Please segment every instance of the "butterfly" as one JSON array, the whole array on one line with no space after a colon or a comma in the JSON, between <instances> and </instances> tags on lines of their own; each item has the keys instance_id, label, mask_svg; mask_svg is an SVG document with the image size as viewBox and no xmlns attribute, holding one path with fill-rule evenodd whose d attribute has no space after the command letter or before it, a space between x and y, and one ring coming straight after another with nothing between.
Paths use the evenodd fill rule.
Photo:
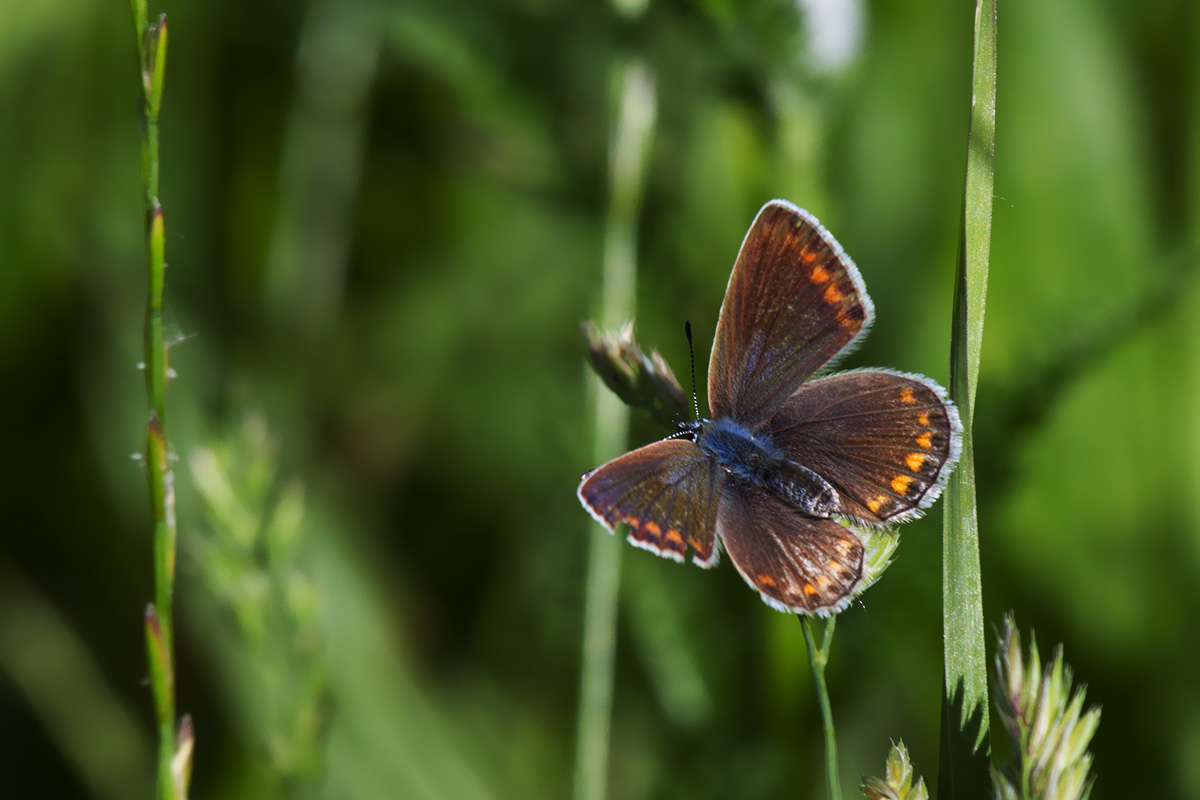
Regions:
<instances>
[{"instance_id":1,"label":"butterfly","mask_svg":"<svg viewBox=\"0 0 1200 800\"><path fill-rule=\"evenodd\" d=\"M916 518L939 497L962 449L960 415L940 385L925 377L883 369L859 369L817 376L861 342L873 321L874 309L858 269L837 242L813 216L785 200L773 200L760 209L740 248L720 311L708 369L708 397L712 418L685 422L674 435L625 454L584 475L577 493L585 509L611 532L624 523L631 544L683 563L689 548L696 565L714 567L723 546L740 575L772 607L785 612L825 616L844 609L864 575L864 530Z\"/></svg>"}]
</instances>

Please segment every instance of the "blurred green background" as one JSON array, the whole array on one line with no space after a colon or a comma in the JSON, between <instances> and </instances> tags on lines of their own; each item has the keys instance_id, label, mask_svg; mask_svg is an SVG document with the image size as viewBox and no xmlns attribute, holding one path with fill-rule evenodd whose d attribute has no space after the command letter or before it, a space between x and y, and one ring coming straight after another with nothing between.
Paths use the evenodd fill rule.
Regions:
<instances>
[{"instance_id":1,"label":"blurred green background","mask_svg":"<svg viewBox=\"0 0 1200 800\"><path fill-rule=\"evenodd\" d=\"M638 56L656 76L657 116L638 221L638 337L687 375L683 320L693 321L703 364L735 249L761 203L782 196L815 212L857 261L878 309L875 330L848 365L883 365L946 379L951 291L963 176L974 2L653 0L639 19L602 4L547 0L175 2L163 5L172 26L161 127L171 361L168 432L179 461L178 704L197 724L194 797L562 798L571 792L587 546L598 532L573 495L592 458L588 381L578 323L598 310L615 65ZM1104 715L1095 743L1098 797L1200 797L1200 298L1194 276L1200 204L1200 8L1190 0L1012 0L1000 4L994 241L976 425L984 604L989 626L1010 608L1047 651L1057 641ZM0 796L143 798L152 791L152 715L140 614L153 593L147 493L140 463L147 406L140 372L144 279L135 50L129 11L121 2L0 2L0 369L5 426L0 535ZM819 723L799 624L765 607L726 563L708 573L623 546L610 780L612 798L817 797L824 791ZM829 673L846 787L882 770L890 739L903 738L926 778L936 778L940 684L940 507L906 528L896 565L840 621ZM631 444L659 435L647 418L635 414Z\"/></svg>"}]
</instances>

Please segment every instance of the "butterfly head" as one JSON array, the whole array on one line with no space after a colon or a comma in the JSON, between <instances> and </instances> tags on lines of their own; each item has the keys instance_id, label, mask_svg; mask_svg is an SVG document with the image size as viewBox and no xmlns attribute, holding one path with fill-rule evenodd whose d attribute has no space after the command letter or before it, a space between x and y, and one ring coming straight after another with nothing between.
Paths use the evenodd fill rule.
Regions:
<instances>
[{"instance_id":1,"label":"butterfly head","mask_svg":"<svg viewBox=\"0 0 1200 800\"><path fill-rule=\"evenodd\" d=\"M710 421L697 418L697 419L677 422L676 431L667 437L667 439L680 439L693 442L697 441Z\"/></svg>"}]
</instances>

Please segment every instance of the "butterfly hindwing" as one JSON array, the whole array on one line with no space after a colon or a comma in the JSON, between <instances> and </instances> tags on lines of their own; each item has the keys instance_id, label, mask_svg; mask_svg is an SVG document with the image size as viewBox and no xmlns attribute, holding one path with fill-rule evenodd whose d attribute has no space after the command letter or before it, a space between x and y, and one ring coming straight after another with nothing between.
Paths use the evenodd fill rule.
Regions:
<instances>
[{"instance_id":1,"label":"butterfly hindwing","mask_svg":"<svg viewBox=\"0 0 1200 800\"><path fill-rule=\"evenodd\" d=\"M832 519L809 517L792 508L756 483L732 478L725 483L718 514L717 529L726 550L742 577L774 608L786 612L825 615L844 609L863 574L864 547L858 535Z\"/></svg>"},{"instance_id":2,"label":"butterfly hindwing","mask_svg":"<svg viewBox=\"0 0 1200 800\"><path fill-rule=\"evenodd\" d=\"M957 411L938 385L925 377L874 369L862 369L835 374L806 383L775 411L768 426L774 443L792 460L817 472L839 492L841 504L840 514L873 523L897 522L917 516L938 498L961 449L961 426Z\"/></svg>"},{"instance_id":3,"label":"butterfly hindwing","mask_svg":"<svg viewBox=\"0 0 1200 800\"><path fill-rule=\"evenodd\" d=\"M785 201L768 202L760 211L743 242L728 285L720 313L709 366L709 404L714 417L728 417L751 426L763 421L769 411L792 394L803 381L849 348L862 336L872 321L873 308L856 267L835 240L810 214Z\"/></svg>"},{"instance_id":4,"label":"butterfly hindwing","mask_svg":"<svg viewBox=\"0 0 1200 800\"><path fill-rule=\"evenodd\" d=\"M682 562L690 545L695 563L703 567L714 566L719 555L715 536L717 512L723 473L692 441L671 438L640 448L605 464L585 477L578 490L580 500L593 516L613 532L619 523L627 524L629 542L659 555Z\"/></svg>"}]
</instances>

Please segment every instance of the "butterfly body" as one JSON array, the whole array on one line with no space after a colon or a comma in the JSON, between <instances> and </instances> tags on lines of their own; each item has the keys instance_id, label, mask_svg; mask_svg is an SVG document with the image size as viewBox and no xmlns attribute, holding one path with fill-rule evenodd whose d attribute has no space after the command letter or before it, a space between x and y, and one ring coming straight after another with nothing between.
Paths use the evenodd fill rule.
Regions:
<instances>
[{"instance_id":1,"label":"butterfly body","mask_svg":"<svg viewBox=\"0 0 1200 800\"><path fill-rule=\"evenodd\" d=\"M757 435L743 425L728 419L704 420L695 438L696 444L727 472L746 479L762 481L769 471L777 467L784 459L783 454L775 447L768 437Z\"/></svg>"},{"instance_id":2,"label":"butterfly body","mask_svg":"<svg viewBox=\"0 0 1200 800\"><path fill-rule=\"evenodd\" d=\"M939 385L923 376L866 368L809 379L853 348L870 327L874 309L857 268L830 234L809 213L778 199L765 205L747 233L726 289L709 364L708 395L713 418L682 423L675 435L626 454L585 475L577 493L583 506L610 531L624 523L631 544L681 562L689 550L702 568L716 565L722 544L741 575L774 609L825 616L846 607L862 579L865 547L855 523L871 526L912 519L938 497L961 451L961 427L956 410Z\"/></svg>"},{"instance_id":3,"label":"butterfly body","mask_svg":"<svg viewBox=\"0 0 1200 800\"><path fill-rule=\"evenodd\" d=\"M730 476L763 487L801 513L815 517L828 517L837 510L837 494L835 489L813 470L792 461L775 445L768 434L755 433L744 426L729 419L704 420L695 439L696 444Z\"/></svg>"}]
</instances>

